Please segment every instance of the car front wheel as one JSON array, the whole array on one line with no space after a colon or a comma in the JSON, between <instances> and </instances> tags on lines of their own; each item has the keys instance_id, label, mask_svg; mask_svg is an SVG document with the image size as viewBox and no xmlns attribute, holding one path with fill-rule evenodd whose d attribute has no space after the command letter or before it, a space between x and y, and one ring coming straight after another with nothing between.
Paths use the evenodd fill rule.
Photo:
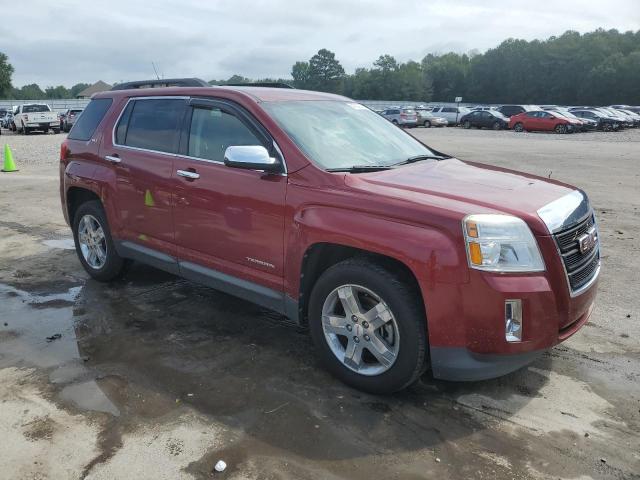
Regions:
<instances>
[{"instance_id":1,"label":"car front wheel","mask_svg":"<svg viewBox=\"0 0 640 480\"><path fill-rule=\"evenodd\" d=\"M554 129L556 133L561 134L567 133L567 127L563 124L557 124Z\"/></svg>"},{"instance_id":2,"label":"car front wheel","mask_svg":"<svg viewBox=\"0 0 640 480\"><path fill-rule=\"evenodd\" d=\"M347 384L364 391L377 394L391 393L402 389L414 382L424 370L427 349L426 320L420 297L415 288L403 278L381 266L363 259L350 259L333 266L322 274L312 291L309 307L309 318L311 335L324 365L335 376Z\"/></svg>"},{"instance_id":3,"label":"car front wheel","mask_svg":"<svg viewBox=\"0 0 640 480\"><path fill-rule=\"evenodd\" d=\"M502 126L500 122L496 121L497 122L494 122L492 126L493 130L498 130L502 129Z\"/></svg>"},{"instance_id":4,"label":"car front wheel","mask_svg":"<svg viewBox=\"0 0 640 480\"><path fill-rule=\"evenodd\" d=\"M431 122L429 120L425 120L423 124L424 127L426 128L430 128L431 126Z\"/></svg>"},{"instance_id":5,"label":"car front wheel","mask_svg":"<svg viewBox=\"0 0 640 480\"><path fill-rule=\"evenodd\" d=\"M524 132L524 127L522 123L520 122L519 122L514 125L513 130L516 132Z\"/></svg>"}]
</instances>

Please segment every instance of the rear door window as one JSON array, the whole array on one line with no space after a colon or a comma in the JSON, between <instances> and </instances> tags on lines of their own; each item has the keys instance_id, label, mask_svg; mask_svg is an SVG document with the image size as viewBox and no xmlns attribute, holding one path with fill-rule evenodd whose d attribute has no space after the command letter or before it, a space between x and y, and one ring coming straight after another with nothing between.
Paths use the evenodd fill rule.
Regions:
<instances>
[{"instance_id":1,"label":"rear door window","mask_svg":"<svg viewBox=\"0 0 640 480\"><path fill-rule=\"evenodd\" d=\"M130 111L125 111L118 125L116 132L117 143L131 147L168 153L177 153L178 128L181 123L185 110L186 103L184 99L167 98L165 99L138 99L134 101Z\"/></svg>"},{"instance_id":2,"label":"rear door window","mask_svg":"<svg viewBox=\"0 0 640 480\"><path fill-rule=\"evenodd\" d=\"M211 108L195 107L193 111L190 125L187 156L219 162L224 162L224 155L227 147L234 146L263 145L262 143L250 128L235 116L218 108Z\"/></svg>"},{"instance_id":3,"label":"rear door window","mask_svg":"<svg viewBox=\"0 0 640 480\"><path fill-rule=\"evenodd\" d=\"M95 131L109 109L112 103L112 98L99 98L91 100L91 101L84 110L82 115L78 117L68 136L69 139L75 140L88 141L93 135Z\"/></svg>"}]
</instances>

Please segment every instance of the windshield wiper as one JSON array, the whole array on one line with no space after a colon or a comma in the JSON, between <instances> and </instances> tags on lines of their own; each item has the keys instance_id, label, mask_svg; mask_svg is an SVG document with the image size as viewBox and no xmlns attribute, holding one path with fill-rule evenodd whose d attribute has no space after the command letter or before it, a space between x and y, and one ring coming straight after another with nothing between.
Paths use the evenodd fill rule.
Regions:
<instances>
[{"instance_id":1,"label":"windshield wiper","mask_svg":"<svg viewBox=\"0 0 640 480\"><path fill-rule=\"evenodd\" d=\"M441 160L446 159L451 157L437 155L433 155L418 155L410 157L407 159L392 165L396 165L394 166L400 165L404 165L414 163L425 160Z\"/></svg>"},{"instance_id":2,"label":"windshield wiper","mask_svg":"<svg viewBox=\"0 0 640 480\"><path fill-rule=\"evenodd\" d=\"M329 168L325 171L332 172L337 172L360 173L387 170L393 168L392 166L388 165L354 165L356 166L345 167Z\"/></svg>"}]
</instances>

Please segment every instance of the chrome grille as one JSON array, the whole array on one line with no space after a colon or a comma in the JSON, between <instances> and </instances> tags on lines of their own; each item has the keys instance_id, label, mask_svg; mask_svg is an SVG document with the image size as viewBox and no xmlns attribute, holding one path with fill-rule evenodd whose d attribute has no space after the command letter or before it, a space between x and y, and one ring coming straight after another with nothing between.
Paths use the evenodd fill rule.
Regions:
<instances>
[{"instance_id":1,"label":"chrome grille","mask_svg":"<svg viewBox=\"0 0 640 480\"><path fill-rule=\"evenodd\" d=\"M600 248L599 237L595 245L591 249L581 252L579 238L589 232L595 225L595 219L592 213L585 220L570 228L559 232L554 235L555 240L561 255L570 286L572 292L576 292L589 283L590 280L596 275L600 262Z\"/></svg>"}]
</instances>

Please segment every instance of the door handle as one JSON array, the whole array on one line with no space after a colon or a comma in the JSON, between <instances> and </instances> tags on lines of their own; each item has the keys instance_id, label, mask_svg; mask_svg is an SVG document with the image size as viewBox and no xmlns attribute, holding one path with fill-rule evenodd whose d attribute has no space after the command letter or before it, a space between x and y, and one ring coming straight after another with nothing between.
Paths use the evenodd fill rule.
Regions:
<instances>
[{"instance_id":1,"label":"door handle","mask_svg":"<svg viewBox=\"0 0 640 480\"><path fill-rule=\"evenodd\" d=\"M193 180L200 178L199 174L193 171L185 170L177 170L177 175L188 179Z\"/></svg>"},{"instance_id":2,"label":"door handle","mask_svg":"<svg viewBox=\"0 0 640 480\"><path fill-rule=\"evenodd\" d=\"M116 154L112 155L107 155L103 158L109 162L114 163L119 163L121 162L121 158Z\"/></svg>"}]
</instances>

